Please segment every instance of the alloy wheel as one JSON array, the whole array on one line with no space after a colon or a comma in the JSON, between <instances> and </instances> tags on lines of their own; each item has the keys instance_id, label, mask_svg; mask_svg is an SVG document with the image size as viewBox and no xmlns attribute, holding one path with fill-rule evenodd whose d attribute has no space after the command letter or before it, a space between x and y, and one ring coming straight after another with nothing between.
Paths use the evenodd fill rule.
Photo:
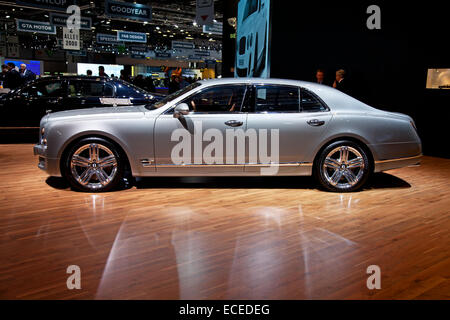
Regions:
<instances>
[{"instance_id":1,"label":"alloy wheel","mask_svg":"<svg viewBox=\"0 0 450 320\"><path fill-rule=\"evenodd\" d=\"M70 164L71 173L74 179L81 185L93 191L99 189L103 188L110 184L113 180L117 172L117 159L113 152L107 147L101 144L95 143L90 143L82 146L75 151L71 157Z\"/></svg>"},{"instance_id":2,"label":"alloy wheel","mask_svg":"<svg viewBox=\"0 0 450 320\"><path fill-rule=\"evenodd\" d=\"M356 149L350 146L343 145L335 148L327 154L323 162L323 171L325 179L333 186L340 189L348 189L355 185L360 181L364 174L365 163L362 154Z\"/></svg>"}]
</instances>

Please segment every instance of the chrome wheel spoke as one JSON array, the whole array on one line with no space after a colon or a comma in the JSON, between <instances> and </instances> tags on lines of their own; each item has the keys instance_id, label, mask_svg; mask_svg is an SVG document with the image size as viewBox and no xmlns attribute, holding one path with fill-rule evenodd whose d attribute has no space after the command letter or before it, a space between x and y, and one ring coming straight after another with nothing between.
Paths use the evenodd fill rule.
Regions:
<instances>
[{"instance_id":1,"label":"chrome wheel spoke","mask_svg":"<svg viewBox=\"0 0 450 320\"><path fill-rule=\"evenodd\" d=\"M89 160L94 161L94 160L97 161L99 160L99 148L97 144L90 144L89 147Z\"/></svg>"},{"instance_id":2,"label":"chrome wheel spoke","mask_svg":"<svg viewBox=\"0 0 450 320\"><path fill-rule=\"evenodd\" d=\"M339 162L344 163L346 163L348 160L348 153L349 155L348 147L344 146L339 149L340 153L340 155Z\"/></svg>"},{"instance_id":3,"label":"chrome wheel spoke","mask_svg":"<svg viewBox=\"0 0 450 320\"><path fill-rule=\"evenodd\" d=\"M91 168L87 168L79 177L78 180L81 184L85 185L88 184L95 172Z\"/></svg>"},{"instance_id":4,"label":"chrome wheel spoke","mask_svg":"<svg viewBox=\"0 0 450 320\"><path fill-rule=\"evenodd\" d=\"M98 163L99 167L102 168L112 166L116 166L117 164L117 163L116 159L114 155L110 155L106 157L100 159Z\"/></svg>"},{"instance_id":5,"label":"chrome wheel spoke","mask_svg":"<svg viewBox=\"0 0 450 320\"><path fill-rule=\"evenodd\" d=\"M108 175L106 173L102 168L100 168L96 171L96 175L101 184L104 185L108 183L109 181Z\"/></svg>"},{"instance_id":6,"label":"chrome wheel spoke","mask_svg":"<svg viewBox=\"0 0 450 320\"><path fill-rule=\"evenodd\" d=\"M354 159L353 159L349 161L348 160L348 164L347 168L351 169L358 168L362 167L364 163L362 157L358 157Z\"/></svg>"},{"instance_id":7,"label":"chrome wheel spoke","mask_svg":"<svg viewBox=\"0 0 450 320\"><path fill-rule=\"evenodd\" d=\"M78 155L74 155L72 158L72 165L82 167L89 167L90 164L89 159L86 158Z\"/></svg>"},{"instance_id":8,"label":"chrome wheel spoke","mask_svg":"<svg viewBox=\"0 0 450 320\"><path fill-rule=\"evenodd\" d=\"M340 163L336 160L332 158L328 157L327 157L324 162L324 165L329 168L335 169L339 169L340 167Z\"/></svg>"},{"instance_id":9,"label":"chrome wheel spoke","mask_svg":"<svg viewBox=\"0 0 450 320\"><path fill-rule=\"evenodd\" d=\"M331 181L329 182L332 183L333 185L337 185L341 179L343 174L344 173L340 170L335 170L333 174L330 178Z\"/></svg>"},{"instance_id":10,"label":"chrome wheel spoke","mask_svg":"<svg viewBox=\"0 0 450 320\"><path fill-rule=\"evenodd\" d=\"M358 179L357 178L357 177L352 171L347 169L348 170L344 170L343 173L344 176L348 182L349 183L352 185L356 183Z\"/></svg>"}]
</instances>

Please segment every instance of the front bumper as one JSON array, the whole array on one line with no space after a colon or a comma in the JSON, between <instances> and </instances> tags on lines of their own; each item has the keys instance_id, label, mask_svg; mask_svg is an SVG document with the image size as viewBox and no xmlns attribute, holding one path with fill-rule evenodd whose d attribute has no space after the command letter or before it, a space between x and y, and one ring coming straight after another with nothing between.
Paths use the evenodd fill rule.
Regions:
<instances>
[{"instance_id":1,"label":"front bumper","mask_svg":"<svg viewBox=\"0 0 450 320\"><path fill-rule=\"evenodd\" d=\"M46 171L49 175L54 176L61 176L59 168L59 159L48 158L47 153L47 146L40 144L36 144L33 148L33 152L35 156L38 156L38 167L42 170Z\"/></svg>"}]
</instances>

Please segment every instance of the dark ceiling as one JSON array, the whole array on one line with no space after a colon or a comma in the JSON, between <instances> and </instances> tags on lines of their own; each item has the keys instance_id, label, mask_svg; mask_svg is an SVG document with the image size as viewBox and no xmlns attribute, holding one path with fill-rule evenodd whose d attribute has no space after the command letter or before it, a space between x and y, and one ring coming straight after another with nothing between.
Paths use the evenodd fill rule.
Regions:
<instances>
[{"instance_id":1,"label":"dark ceiling","mask_svg":"<svg viewBox=\"0 0 450 320\"><path fill-rule=\"evenodd\" d=\"M152 20L146 23L107 17L104 12L105 1L78 0L82 17L92 17L93 27L91 31L81 29L80 36L85 48L96 49L95 38L96 33L108 33L113 34L117 30L123 30L147 33L148 40L147 45L152 49L162 50L170 49L172 40L192 41L200 48L222 50L221 35L203 33L202 27L194 24L196 7L196 1L163 0L153 1L136 1L139 3L152 6ZM49 10L24 7L14 1L0 1L0 30L9 34L16 34L16 27L15 18L48 22ZM61 28L57 28L57 36L51 35L36 34L20 32L21 42L24 47L35 48L51 47L56 45L56 39L61 37ZM223 0L215 0L215 21L222 22L223 17Z\"/></svg>"}]
</instances>

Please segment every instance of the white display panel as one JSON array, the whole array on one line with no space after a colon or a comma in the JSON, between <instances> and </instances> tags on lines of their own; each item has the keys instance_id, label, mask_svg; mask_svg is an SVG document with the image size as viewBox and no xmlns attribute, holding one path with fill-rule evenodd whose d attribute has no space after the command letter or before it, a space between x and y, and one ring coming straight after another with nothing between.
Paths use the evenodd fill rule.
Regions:
<instances>
[{"instance_id":1,"label":"white display panel","mask_svg":"<svg viewBox=\"0 0 450 320\"><path fill-rule=\"evenodd\" d=\"M109 76L113 75L119 77L120 75L120 71L124 69L124 65L99 64L85 63L77 63L77 74L80 75L85 75L87 74L87 70L91 70L93 75L94 76L98 76L98 70L99 66L103 66L105 69L105 73Z\"/></svg>"}]
</instances>

